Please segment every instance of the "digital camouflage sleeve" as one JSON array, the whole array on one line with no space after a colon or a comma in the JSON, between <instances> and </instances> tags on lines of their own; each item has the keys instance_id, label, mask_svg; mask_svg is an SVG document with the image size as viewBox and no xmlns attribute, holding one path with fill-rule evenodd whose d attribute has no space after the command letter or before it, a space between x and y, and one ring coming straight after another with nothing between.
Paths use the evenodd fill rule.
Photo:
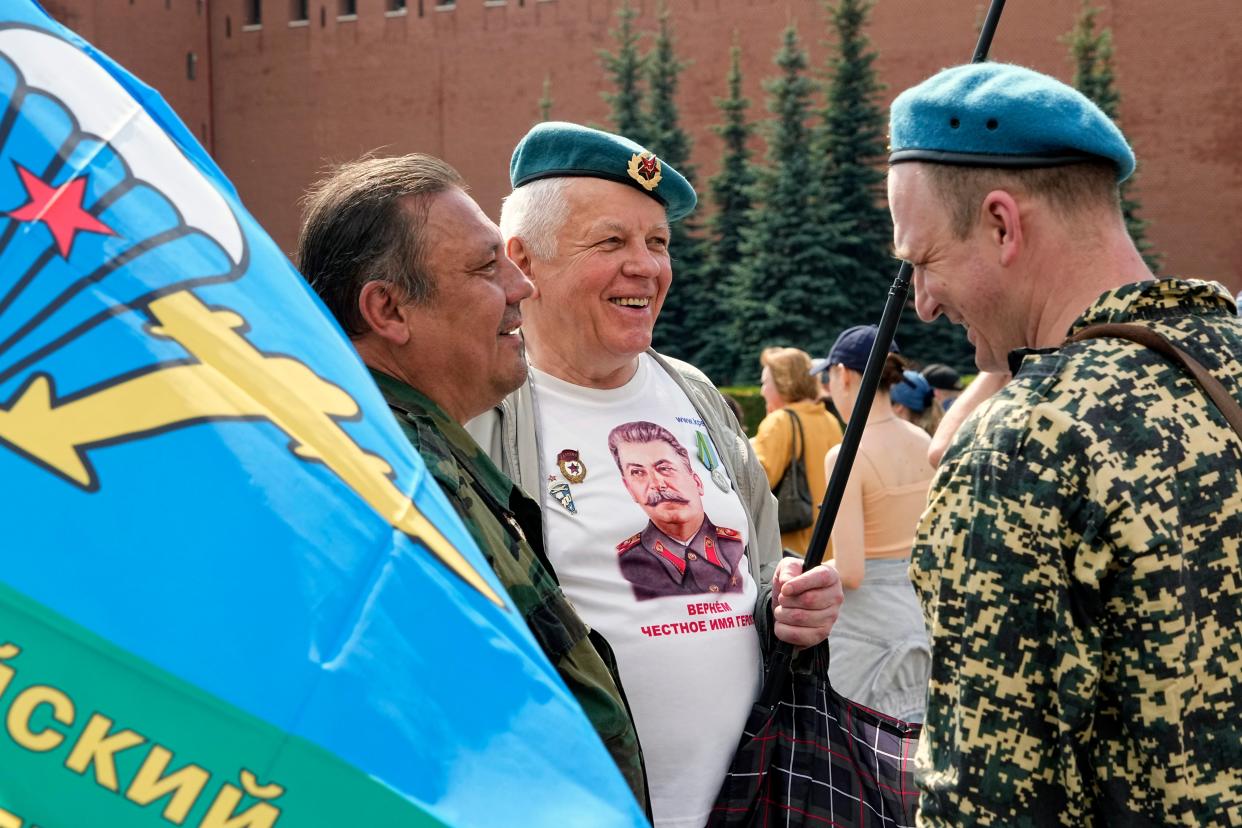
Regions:
<instances>
[{"instance_id":1,"label":"digital camouflage sleeve","mask_svg":"<svg viewBox=\"0 0 1242 828\"><path fill-rule=\"evenodd\" d=\"M911 572L934 644L927 716L917 764L921 825L1242 825L1242 441L1185 371L1128 340L1104 339L1026 355L1013 381L966 422L940 468L917 537ZM1151 325L1203 363L1236 398L1242 399L1242 326L1228 293L1211 283L1165 280L1124 286L1101 296L1072 329L1109 321Z\"/></svg>"}]
</instances>

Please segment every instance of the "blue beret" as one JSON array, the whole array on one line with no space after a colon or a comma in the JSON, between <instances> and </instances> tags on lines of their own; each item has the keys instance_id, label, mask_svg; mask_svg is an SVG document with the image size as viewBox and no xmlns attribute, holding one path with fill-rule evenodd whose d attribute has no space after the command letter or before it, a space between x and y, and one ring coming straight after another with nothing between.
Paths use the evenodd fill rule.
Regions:
<instances>
[{"instance_id":1,"label":"blue beret","mask_svg":"<svg viewBox=\"0 0 1242 828\"><path fill-rule=\"evenodd\" d=\"M934 393L932 387L922 375L912 370L904 370L903 375L903 380L891 387L890 392L892 402L902 405L916 414L920 414L930 406L934 398Z\"/></svg>"},{"instance_id":2,"label":"blue beret","mask_svg":"<svg viewBox=\"0 0 1242 828\"><path fill-rule=\"evenodd\" d=\"M1083 94L1051 77L1020 66L997 63L977 63L946 69L896 97L890 111L890 163L921 161L967 166L1023 168L1061 165L1099 158L1113 162L1119 183L1129 177L1135 168L1135 156L1117 125Z\"/></svg>"},{"instance_id":3,"label":"blue beret","mask_svg":"<svg viewBox=\"0 0 1242 828\"><path fill-rule=\"evenodd\" d=\"M878 325L860 325L849 328L838 337L831 349L827 361L827 366L842 364L846 367L861 373L865 370L868 357L875 342L878 331ZM892 353L901 353L894 338L888 350Z\"/></svg>"},{"instance_id":4,"label":"blue beret","mask_svg":"<svg viewBox=\"0 0 1242 828\"><path fill-rule=\"evenodd\" d=\"M510 166L511 185L514 189L543 178L570 176L601 178L633 186L665 206L669 222L687 216L697 204L696 193L688 181L672 167L633 141L621 136L566 122L544 122L533 127L520 141L514 151Z\"/></svg>"}]
</instances>

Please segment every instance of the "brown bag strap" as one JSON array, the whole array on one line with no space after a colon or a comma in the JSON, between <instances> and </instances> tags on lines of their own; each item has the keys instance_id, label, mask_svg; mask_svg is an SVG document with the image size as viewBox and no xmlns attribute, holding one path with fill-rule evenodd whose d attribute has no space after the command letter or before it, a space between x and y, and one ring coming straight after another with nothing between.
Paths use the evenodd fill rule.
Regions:
<instances>
[{"instance_id":1,"label":"brown bag strap","mask_svg":"<svg viewBox=\"0 0 1242 828\"><path fill-rule=\"evenodd\" d=\"M1111 323L1091 326L1086 328L1069 338L1066 342L1077 342L1094 338L1120 338L1135 342L1155 351L1173 362L1180 364L1190 372L1214 403L1237 434L1242 438L1242 408L1219 381L1196 359L1179 348L1161 334L1147 327L1130 324Z\"/></svg>"}]
</instances>

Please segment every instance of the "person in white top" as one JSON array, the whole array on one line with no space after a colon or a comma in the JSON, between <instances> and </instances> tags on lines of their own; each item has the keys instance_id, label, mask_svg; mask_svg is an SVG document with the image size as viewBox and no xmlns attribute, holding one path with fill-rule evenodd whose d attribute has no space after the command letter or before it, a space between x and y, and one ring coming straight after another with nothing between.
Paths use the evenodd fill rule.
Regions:
<instances>
[{"instance_id":1,"label":"person in white top","mask_svg":"<svg viewBox=\"0 0 1242 828\"><path fill-rule=\"evenodd\" d=\"M472 432L514 480L543 502L547 554L564 591L586 623L613 647L645 760L656 828L700 827L707 819L761 683L762 649L772 636L802 647L826 640L843 597L837 572L825 565L803 573L801 559L781 559L775 504L762 469L720 394L697 369L650 351L652 330L672 280L668 225L694 209L695 192L676 171L628 139L570 124L546 123L534 127L516 148L510 170L514 190L500 214L507 254L536 286L522 306L530 379L495 412L469 425Z\"/></svg>"}]
</instances>

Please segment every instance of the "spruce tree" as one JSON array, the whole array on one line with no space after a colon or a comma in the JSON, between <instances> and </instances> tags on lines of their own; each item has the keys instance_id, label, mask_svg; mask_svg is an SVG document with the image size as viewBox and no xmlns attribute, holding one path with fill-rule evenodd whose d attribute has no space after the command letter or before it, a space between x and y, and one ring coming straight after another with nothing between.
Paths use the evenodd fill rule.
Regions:
<instances>
[{"instance_id":1,"label":"spruce tree","mask_svg":"<svg viewBox=\"0 0 1242 828\"><path fill-rule=\"evenodd\" d=\"M1116 88L1112 62L1113 50L1111 30L1106 27L1096 31L1096 16L1100 10L1085 2L1074 26L1063 39L1069 46L1070 56L1074 66L1073 85L1115 122L1119 121L1121 97ZM1158 273L1161 266L1161 259L1146 236L1147 221L1140 217L1141 205L1133 193L1136 175L1132 175L1120 187L1121 203L1127 228L1138 250L1151 270Z\"/></svg>"},{"instance_id":2,"label":"spruce tree","mask_svg":"<svg viewBox=\"0 0 1242 828\"><path fill-rule=\"evenodd\" d=\"M816 165L813 160L808 122L812 114L813 81L807 76L807 57L793 24L785 30L775 61L781 73L765 84L774 118L768 125L767 167L759 171L741 247L741 257L733 269L741 290L739 307L734 309L739 350L738 376L752 379L759 375L758 355L763 346L781 344L797 347L820 355L843 325L842 298L825 289L825 274L847 267L850 263L830 249L822 227L811 212L820 195Z\"/></svg>"},{"instance_id":3,"label":"spruce tree","mask_svg":"<svg viewBox=\"0 0 1242 828\"><path fill-rule=\"evenodd\" d=\"M740 268L734 268L742 259L742 230L746 225L755 178L748 143L754 127L746 122L746 112L751 102L742 95L741 51L735 32L727 81L727 97L714 99L724 122L712 128L725 144L719 171L709 182L710 194L715 211L708 223L709 237L712 241L706 261L704 282L713 298L712 311L718 319L711 334L693 359L693 363L719 384L732 383L738 371L738 322L745 319L748 303L744 285L739 283Z\"/></svg>"},{"instance_id":4,"label":"spruce tree","mask_svg":"<svg viewBox=\"0 0 1242 828\"><path fill-rule=\"evenodd\" d=\"M877 99L882 90L873 66L876 55L863 31L870 5L864 0L842 0L823 4L836 36L830 45L825 103L813 141L822 180L822 199L816 210L821 222L836 229L832 239L836 252L852 261L849 270L833 272L834 286L848 297L851 310L866 320L878 315L894 269L887 253L891 246L892 225L883 201L886 117Z\"/></svg>"},{"instance_id":5,"label":"spruce tree","mask_svg":"<svg viewBox=\"0 0 1242 828\"><path fill-rule=\"evenodd\" d=\"M662 159L671 164L690 181L695 175L688 164L691 152L691 140L681 127L676 98L680 74L687 64L677 58L670 14L666 2L660 2L658 14L658 28L652 50L644 59L645 78L647 82L649 106L643 114L647 139L643 144Z\"/></svg>"},{"instance_id":6,"label":"spruce tree","mask_svg":"<svg viewBox=\"0 0 1242 828\"><path fill-rule=\"evenodd\" d=\"M712 335L717 309L709 306L712 298L704 287L703 245L695 232L694 214L671 224L670 243L674 280L666 299L654 335L654 346L662 352L674 357L693 361ZM694 186L696 173L690 165L691 140L681 126L676 99L679 76L686 64L677 59L670 14L666 4L661 2L658 14L659 26L651 52L646 56L645 71L649 105L644 114L646 122L647 148L683 175Z\"/></svg>"},{"instance_id":7,"label":"spruce tree","mask_svg":"<svg viewBox=\"0 0 1242 828\"><path fill-rule=\"evenodd\" d=\"M647 147L646 119L642 110L642 97L641 82L644 71L645 59L638 50L642 34L634 29L634 22L639 12L626 0L617 11L618 25L610 32L617 46L616 54L603 50L598 51L604 66L611 77L615 91L603 93L603 98L610 104L610 118L613 131Z\"/></svg>"},{"instance_id":8,"label":"spruce tree","mask_svg":"<svg viewBox=\"0 0 1242 828\"><path fill-rule=\"evenodd\" d=\"M814 142L823 183L823 199L815 211L822 226L829 229L832 249L849 264L827 274L825 288L845 298L843 313L835 326L836 333L850 325L877 323L899 264L891 256L892 226L884 196L887 118L879 99L883 89L873 65L877 56L864 32L872 3L867 0L838 0L823 3L833 36L830 42L825 100ZM965 367L971 365L971 349L962 329L952 325L923 325L909 306L896 335L905 355L919 363L944 362Z\"/></svg>"}]
</instances>

